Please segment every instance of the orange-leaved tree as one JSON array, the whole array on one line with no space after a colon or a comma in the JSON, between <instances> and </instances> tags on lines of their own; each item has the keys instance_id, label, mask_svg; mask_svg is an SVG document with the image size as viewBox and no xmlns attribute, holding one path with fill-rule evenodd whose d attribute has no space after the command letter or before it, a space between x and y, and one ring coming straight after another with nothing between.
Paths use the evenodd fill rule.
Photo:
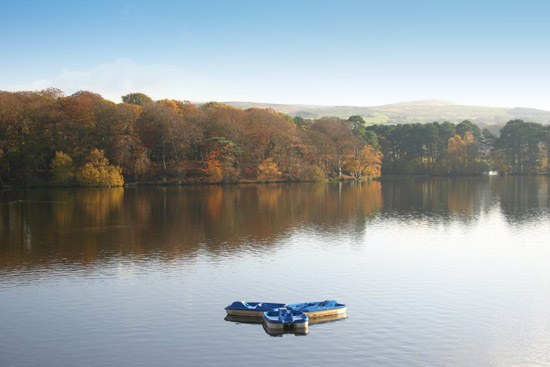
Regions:
<instances>
[{"instance_id":1,"label":"orange-leaved tree","mask_svg":"<svg viewBox=\"0 0 550 367\"><path fill-rule=\"evenodd\" d=\"M455 174L471 174L475 172L475 166L477 158L477 145L471 132L469 131L465 133L463 138L458 134L448 140L448 148L447 153L449 161L449 172Z\"/></svg>"},{"instance_id":2,"label":"orange-leaved tree","mask_svg":"<svg viewBox=\"0 0 550 367\"><path fill-rule=\"evenodd\" d=\"M359 175L369 179L381 177L381 171L383 155L380 151L375 150L371 145L366 145L360 150L359 157Z\"/></svg>"},{"instance_id":3,"label":"orange-leaved tree","mask_svg":"<svg viewBox=\"0 0 550 367\"><path fill-rule=\"evenodd\" d=\"M258 166L258 180L263 182L275 180L280 178L281 174L278 166L276 162L274 162L272 158L267 158L262 161Z\"/></svg>"}]
</instances>

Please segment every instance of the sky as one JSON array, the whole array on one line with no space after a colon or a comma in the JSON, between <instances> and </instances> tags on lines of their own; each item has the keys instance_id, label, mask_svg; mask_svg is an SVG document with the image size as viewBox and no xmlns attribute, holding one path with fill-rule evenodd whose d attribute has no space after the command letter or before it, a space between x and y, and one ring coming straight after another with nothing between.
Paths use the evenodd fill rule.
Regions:
<instances>
[{"instance_id":1,"label":"sky","mask_svg":"<svg viewBox=\"0 0 550 367\"><path fill-rule=\"evenodd\" d=\"M195 101L246 101L299 104L372 106L413 100L436 99L462 104L507 107L528 107L550 110L550 1L470 1L376 0L354 1L265 0L247 1L170 1L0 0L0 90L37 90L53 87L61 89L68 95L80 90L90 90L118 103L123 95L140 91L156 99L168 98Z\"/></svg>"}]
</instances>

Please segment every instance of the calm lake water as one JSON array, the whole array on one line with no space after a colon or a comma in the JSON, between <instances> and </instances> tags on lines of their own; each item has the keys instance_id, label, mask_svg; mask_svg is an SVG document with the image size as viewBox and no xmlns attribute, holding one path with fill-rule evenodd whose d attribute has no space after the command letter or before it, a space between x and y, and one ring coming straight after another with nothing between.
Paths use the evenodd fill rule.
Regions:
<instances>
[{"instance_id":1,"label":"calm lake water","mask_svg":"<svg viewBox=\"0 0 550 367\"><path fill-rule=\"evenodd\" d=\"M544 177L485 177L460 179L389 179L370 183L215 186L154 188L15 190L0 191L0 366L267 366L291 364L327 366L506 366L550 366L550 181ZM272 337L259 325L225 321L225 306L236 300L292 303L333 298L348 305L348 319L310 326L309 335Z\"/></svg>"}]
</instances>

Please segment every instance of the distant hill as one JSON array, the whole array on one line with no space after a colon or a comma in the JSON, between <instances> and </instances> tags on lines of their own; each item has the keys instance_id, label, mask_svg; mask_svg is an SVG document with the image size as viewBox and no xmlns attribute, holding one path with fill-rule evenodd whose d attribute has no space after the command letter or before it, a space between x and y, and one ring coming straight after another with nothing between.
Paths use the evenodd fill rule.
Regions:
<instances>
[{"instance_id":1,"label":"distant hill","mask_svg":"<svg viewBox=\"0 0 550 367\"><path fill-rule=\"evenodd\" d=\"M312 109L322 108L326 106L308 105L281 104L263 103L251 102L219 102L231 106L242 109L255 108L267 108L275 110L290 115L295 116L295 112Z\"/></svg>"},{"instance_id":2,"label":"distant hill","mask_svg":"<svg viewBox=\"0 0 550 367\"><path fill-rule=\"evenodd\" d=\"M464 120L469 120L481 126L502 125L508 121L514 119L550 124L550 111L519 107L511 108L458 105L451 102L436 100L423 100L370 107L348 106L329 106L295 105L243 102L222 102L238 108L269 108L293 116L299 116L305 118L319 118L329 116L334 116L346 119L353 115L361 115L367 123L388 123L397 124L418 122L422 123L438 121L460 122Z\"/></svg>"}]
</instances>

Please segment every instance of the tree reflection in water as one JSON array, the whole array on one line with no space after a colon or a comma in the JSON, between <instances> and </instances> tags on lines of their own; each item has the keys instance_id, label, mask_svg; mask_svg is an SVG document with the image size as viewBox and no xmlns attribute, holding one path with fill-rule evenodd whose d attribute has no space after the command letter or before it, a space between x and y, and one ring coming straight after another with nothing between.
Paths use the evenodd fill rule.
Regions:
<instances>
[{"instance_id":1,"label":"tree reflection in water","mask_svg":"<svg viewBox=\"0 0 550 367\"><path fill-rule=\"evenodd\" d=\"M168 187L154 187L91 189L4 190L0 192L0 271L4 273L25 268L47 267L60 263L78 266L84 266L117 257L157 259L163 261L196 256L202 250L211 256L222 257L252 247L259 251L276 245L276 239L286 236L298 227L310 229L318 233L355 233L364 235L369 221L391 217L424 218L446 222L452 220L475 221L480 213L499 208L508 221L514 222L529 216L547 215L550 204L548 177L491 177L466 178L431 178L385 179L380 181L353 183L284 184Z\"/></svg>"}]
</instances>

